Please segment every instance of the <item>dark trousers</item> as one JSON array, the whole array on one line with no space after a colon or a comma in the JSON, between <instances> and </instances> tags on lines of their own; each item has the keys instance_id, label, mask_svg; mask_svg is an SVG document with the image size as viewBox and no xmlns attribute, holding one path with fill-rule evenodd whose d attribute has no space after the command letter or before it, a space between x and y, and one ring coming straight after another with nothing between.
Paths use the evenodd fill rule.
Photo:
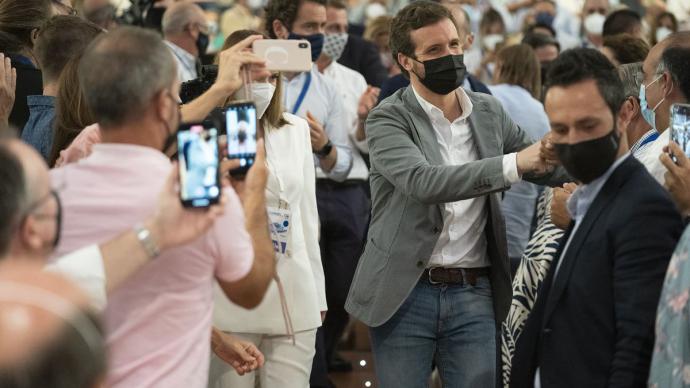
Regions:
<instances>
[{"instance_id":1,"label":"dark trousers","mask_svg":"<svg viewBox=\"0 0 690 388\"><path fill-rule=\"evenodd\" d=\"M316 188L317 204L321 226L320 233L321 256L324 270L328 312L322 327L317 331L316 351L311 378L311 387L327 387L328 365L334 354L337 345L348 322L349 316L344 307L349 290L364 244L369 218L370 203L366 193L366 181L349 181L341 184L328 180L318 180Z\"/></svg>"}]
</instances>

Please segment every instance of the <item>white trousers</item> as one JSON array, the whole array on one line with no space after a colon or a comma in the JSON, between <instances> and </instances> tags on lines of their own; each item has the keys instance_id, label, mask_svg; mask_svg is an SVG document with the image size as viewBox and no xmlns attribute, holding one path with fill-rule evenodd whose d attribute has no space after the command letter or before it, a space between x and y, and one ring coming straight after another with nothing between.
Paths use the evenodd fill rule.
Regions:
<instances>
[{"instance_id":1,"label":"white trousers","mask_svg":"<svg viewBox=\"0 0 690 388\"><path fill-rule=\"evenodd\" d=\"M295 345L289 336L271 336L260 334L254 334L232 333L232 335L255 344L260 351L264 354L265 362L264 366L256 371L248 373L240 377L233 368L213 354L211 360L208 388L253 388L257 387L268 388L278 387L283 388L308 388L312 364L315 353L315 345L316 329L295 333Z\"/></svg>"}]
</instances>

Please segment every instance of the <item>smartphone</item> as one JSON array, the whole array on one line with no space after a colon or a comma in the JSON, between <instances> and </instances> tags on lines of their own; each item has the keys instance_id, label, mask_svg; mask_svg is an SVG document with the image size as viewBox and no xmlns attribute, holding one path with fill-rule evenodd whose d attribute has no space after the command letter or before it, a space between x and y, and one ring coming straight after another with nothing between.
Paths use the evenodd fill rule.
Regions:
<instances>
[{"instance_id":1,"label":"smartphone","mask_svg":"<svg viewBox=\"0 0 690 388\"><path fill-rule=\"evenodd\" d=\"M253 164L256 156L257 144L257 121L256 108L253 102L249 101L232 103L227 107L225 112L227 136L227 147L228 159L238 159L241 166L229 173L234 176L241 176L245 174Z\"/></svg>"},{"instance_id":2,"label":"smartphone","mask_svg":"<svg viewBox=\"0 0 690 388\"><path fill-rule=\"evenodd\" d=\"M690 156L690 104L673 104L671 107L670 124L671 136L671 140L677 143L686 155ZM676 157L671 155L674 162L677 162Z\"/></svg>"},{"instance_id":3,"label":"smartphone","mask_svg":"<svg viewBox=\"0 0 690 388\"><path fill-rule=\"evenodd\" d=\"M254 42L253 47L254 54L266 60L267 69L270 71L293 72L302 72L311 70L312 67L310 42L304 40L261 39Z\"/></svg>"},{"instance_id":4,"label":"smartphone","mask_svg":"<svg viewBox=\"0 0 690 388\"><path fill-rule=\"evenodd\" d=\"M214 125L208 123L195 123L181 125L177 134L180 193L181 201L184 207L203 208L218 203L221 193L221 188L219 172L219 163L218 130Z\"/></svg>"}]
</instances>

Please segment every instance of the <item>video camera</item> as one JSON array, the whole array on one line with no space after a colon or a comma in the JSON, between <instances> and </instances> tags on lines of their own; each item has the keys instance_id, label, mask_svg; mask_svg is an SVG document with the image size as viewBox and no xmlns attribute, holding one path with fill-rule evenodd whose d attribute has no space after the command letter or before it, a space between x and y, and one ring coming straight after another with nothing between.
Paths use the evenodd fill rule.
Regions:
<instances>
[{"instance_id":1,"label":"video camera","mask_svg":"<svg viewBox=\"0 0 690 388\"><path fill-rule=\"evenodd\" d=\"M201 75L196 79L185 82L181 85L180 98L183 104L185 104L195 99L205 92L215 83L218 73L218 65L202 65L199 74Z\"/></svg>"}]
</instances>

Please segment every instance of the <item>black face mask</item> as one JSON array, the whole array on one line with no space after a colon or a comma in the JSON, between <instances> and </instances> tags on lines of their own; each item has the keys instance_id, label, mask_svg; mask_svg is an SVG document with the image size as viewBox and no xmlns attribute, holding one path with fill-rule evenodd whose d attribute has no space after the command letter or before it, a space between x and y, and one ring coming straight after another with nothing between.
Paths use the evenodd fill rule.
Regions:
<instances>
[{"instance_id":1,"label":"black face mask","mask_svg":"<svg viewBox=\"0 0 690 388\"><path fill-rule=\"evenodd\" d=\"M198 50L198 54L200 58L202 56L205 54L209 44L209 37L208 35L201 32L200 31L196 41L196 46Z\"/></svg>"},{"instance_id":2,"label":"black face mask","mask_svg":"<svg viewBox=\"0 0 690 388\"><path fill-rule=\"evenodd\" d=\"M614 127L613 131L602 137L574 144L560 143L554 143L555 150L563 166L570 175L577 180L585 184L589 183L603 175L615 161L619 146L619 138Z\"/></svg>"},{"instance_id":3,"label":"black face mask","mask_svg":"<svg viewBox=\"0 0 690 388\"><path fill-rule=\"evenodd\" d=\"M437 94L446 95L450 93L462 85L466 77L466 68L464 63L462 54L456 55L450 54L445 56L423 62L413 58L412 59L424 65L425 75L423 79L416 73L422 84L431 91Z\"/></svg>"},{"instance_id":4,"label":"black face mask","mask_svg":"<svg viewBox=\"0 0 690 388\"><path fill-rule=\"evenodd\" d=\"M165 155L172 145L176 143L177 137L177 128L170 128L174 126L167 121L165 125L167 133L161 152L162 151ZM177 125L182 124L182 116L180 106L176 105L177 117ZM171 92L168 92L168 96L177 104L178 104L177 99L174 98Z\"/></svg>"},{"instance_id":5,"label":"black face mask","mask_svg":"<svg viewBox=\"0 0 690 388\"><path fill-rule=\"evenodd\" d=\"M61 235L62 217L62 209L61 202L59 196L57 192L53 190L51 193L54 198L56 202L57 209L56 216L56 232L55 237L53 242L53 246L54 250L58 245L60 240Z\"/></svg>"}]
</instances>

